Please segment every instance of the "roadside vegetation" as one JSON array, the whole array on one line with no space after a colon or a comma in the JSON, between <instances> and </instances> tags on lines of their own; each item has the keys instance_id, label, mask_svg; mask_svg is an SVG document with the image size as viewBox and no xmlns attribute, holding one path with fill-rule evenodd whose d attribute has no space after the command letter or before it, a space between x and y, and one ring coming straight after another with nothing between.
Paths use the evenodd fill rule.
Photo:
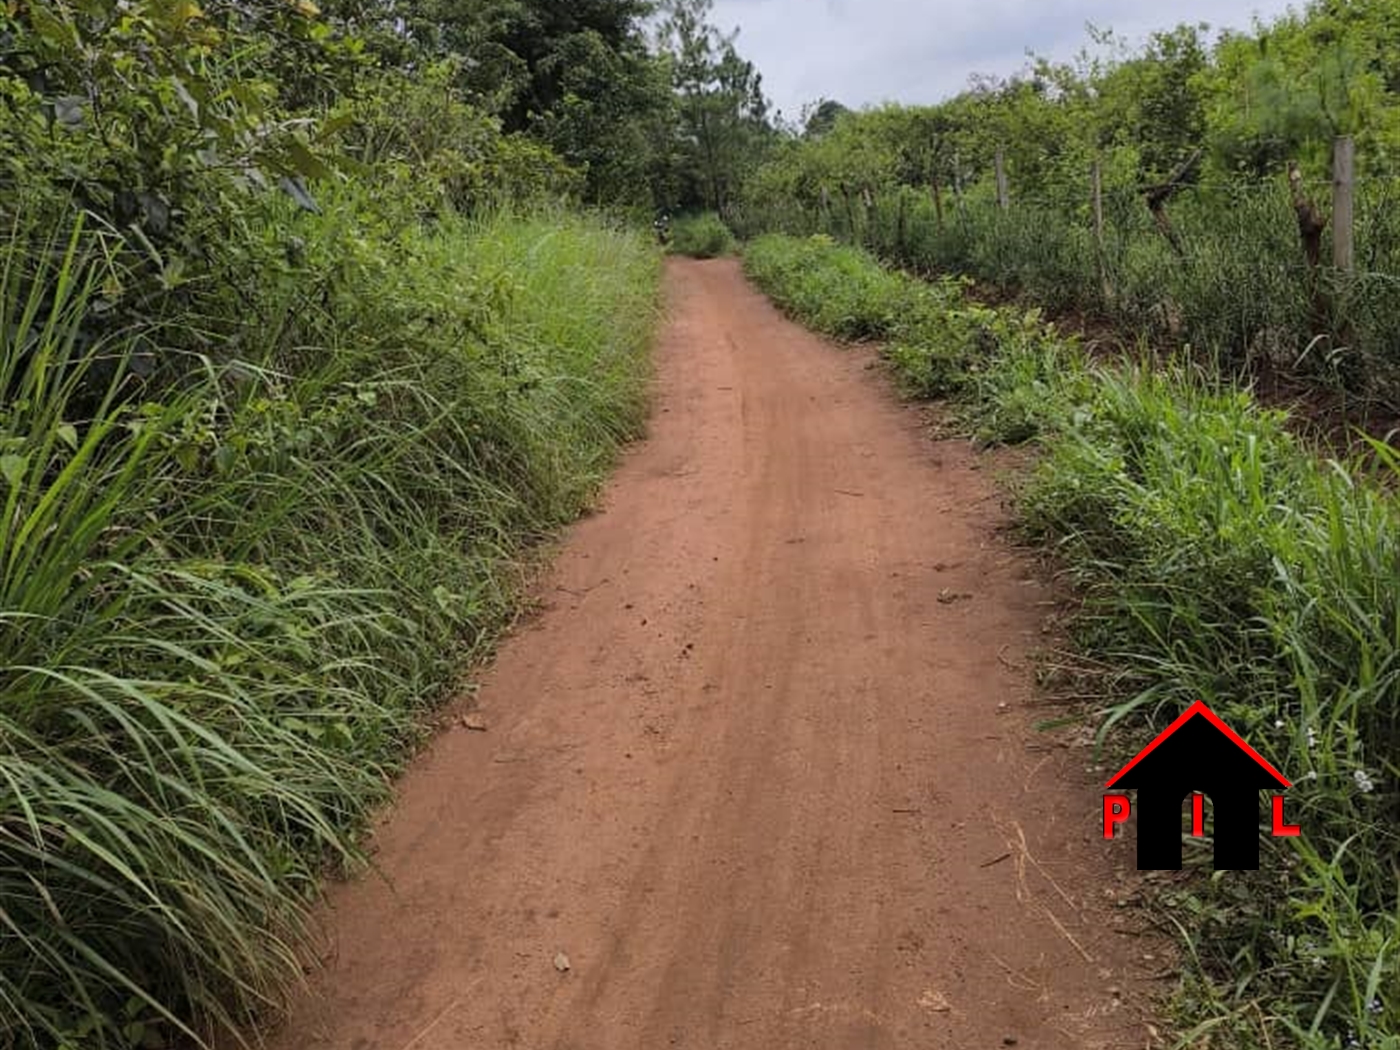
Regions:
<instances>
[{"instance_id":1,"label":"roadside vegetation","mask_svg":"<svg viewBox=\"0 0 1400 1050\"><path fill-rule=\"evenodd\" d=\"M655 211L716 207L750 163L735 145L770 135L756 73L709 23L704 0L598 0L584 4L480 0L454 6L347 2L34 2L0 7L0 703L0 1047L82 1050L190 1045L270 1019L305 960L305 917L324 876L362 864L357 839L439 704L512 615L527 547L586 508L620 444L639 433L661 265L647 226Z\"/></svg>"},{"instance_id":2,"label":"roadside vegetation","mask_svg":"<svg viewBox=\"0 0 1400 1050\"><path fill-rule=\"evenodd\" d=\"M1322 460L1288 431L1284 413L1262 407L1231 382L1182 358L1157 369L1095 361L1033 311L973 303L955 278L928 283L884 268L870 255L822 236L801 239L769 234L746 246L745 269L783 308L808 325L837 338L879 340L895 376L913 396L948 397L963 426L990 443L1036 442L1042 453L1017 493L1025 535L1052 546L1085 598L1072 630L1086 660L1083 685L1104 698L1091 714L1112 769L1192 702L1203 699L1294 781L1288 803L1304 830L1302 839L1263 838L1261 871L1210 874L1209 842L1188 841L1187 864L1199 877L1159 890L1156 902L1181 937L1187 972L1179 997L1181 1046L1400 1047L1400 910L1396 866L1400 804L1396 695L1400 652L1400 515L1391 496L1400 461L1390 446L1374 441L1365 461Z\"/></svg>"},{"instance_id":3,"label":"roadside vegetation","mask_svg":"<svg viewBox=\"0 0 1400 1050\"><path fill-rule=\"evenodd\" d=\"M404 234L391 249L361 245L354 274L334 281L335 304L285 359L260 364L199 362L177 387L139 389L130 364L159 333L117 333L85 345L80 326L113 270L76 237L23 289L14 254L6 260L7 348L0 371L12 399L0 425L7 506L1 527L4 679L0 888L7 936L0 938L0 994L9 1041L144 1045L175 1028L251 1020L298 970L302 914L327 863L354 863L356 833L420 733L419 720L510 614L520 548L583 508L619 443L637 432L656 277L655 257L639 236L559 215L475 224L444 217L435 230ZM310 254L336 260L351 247L329 202L326 214L299 225ZM300 295L264 303L273 325L296 326Z\"/></svg>"}]
</instances>

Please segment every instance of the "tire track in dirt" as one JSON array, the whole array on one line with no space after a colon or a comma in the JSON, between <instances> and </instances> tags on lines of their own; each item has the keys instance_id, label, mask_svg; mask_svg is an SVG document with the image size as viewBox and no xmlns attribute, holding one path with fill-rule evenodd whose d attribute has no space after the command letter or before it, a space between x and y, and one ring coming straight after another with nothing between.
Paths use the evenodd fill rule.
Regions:
<instances>
[{"instance_id":1,"label":"tire track in dirt","mask_svg":"<svg viewBox=\"0 0 1400 1050\"><path fill-rule=\"evenodd\" d=\"M1108 861L1097 831L1097 796L1072 752L1028 750L1025 656L1037 641L1046 594L1025 562L996 537L1000 502L964 444L928 442L914 413L897 406L865 353L837 350L789 323L746 284L734 262L669 263L670 320L659 345L652 434L628 454L595 515L574 526L542 588L543 610L505 642L477 697L489 732L446 732L401 781L397 805L375 835L377 875L334 888L324 918L331 955L272 1042L280 1050L445 1050L514 1046L560 1050L953 1048L1143 1046L1140 1022L1106 989L1127 986L1124 943L1103 920ZM1024 858L1017 829L1040 866Z\"/></svg>"}]
</instances>

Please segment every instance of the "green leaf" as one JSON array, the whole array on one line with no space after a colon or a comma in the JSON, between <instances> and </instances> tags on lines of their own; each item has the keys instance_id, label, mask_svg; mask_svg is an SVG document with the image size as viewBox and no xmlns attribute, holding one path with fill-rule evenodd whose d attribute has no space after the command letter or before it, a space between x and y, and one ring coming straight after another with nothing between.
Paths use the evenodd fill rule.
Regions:
<instances>
[{"instance_id":1,"label":"green leaf","mask_svg":"<svg viewBox=\"0 0 1400 1050\"><path fill-rule=\"evenodd\" d=\"M74 35L70 27L62 20L53 14L51 5L43 4L36 4L29 9L28 13L33 30L47 43L60 47L71 45L74 41Z\"/></svg>"},{"instance_id":2,"label":"green leaf","mask_svg":"<svg viewBox=\"0 0 1400 1050\"><path fill-rule=\"evenodd\" d=\"M28 467L28 455L5 454L0 456L0 473L11 487L18 487L22 482Z\"/></svg>"},{"instance_id":3,"label":"green leaf","mask_svg":"<svg viewBox=\"0 0 1400 1050\"><path fill-rule=\"evenodd\" d=\"M342 113L324 121L318 126L315 138L317 142L324 142L332 137L341 130L351 125L355 116L351 113Z\"/></svg>"},{"instance_id":4,"label":"green leaf","mask_svg":"<svg viewBox=\"0 0 1400 1050\"><path fill-rule=\"evenodd\" d=\"M286 147L292 164L299 174L307 178L322 178L330 175L330 170L324 162L299 141L292 139Z\"/></svg>"},{"instance_id":5,"label":"green leaf","mask_svg":"<svg viewBox=\"0 0 1400 1050\"><path fill-rule=\"evenodd\" d=\"M56 430L58 438L71 449L76 451L79 443L76 427L71 424L65 423L60 423Z\"/></svg>"},{"instance_id":6,"label":"green leaf","mask_svg":"<svg viewBox=\"0 0 1400 1050\"><path fill-rule=\"evenodd\" d=\"M283 176L279 181L279 187L286 193L300 206L307 211L318 212L320 209L306 187L302 179Z\"/></svg>"},{"instance_id":7,"label":"green leaf","mask_svg":"<svg viewBox=\"0 0 1400 1050\"><path fill-rule=\"evenodd\" d=\"M200 108L199 103L191 93L182 79L178 77L172 76L171 81L177 97L186 106L194 120L199 120L200 114Z\"/></svg>"}]
</instances>

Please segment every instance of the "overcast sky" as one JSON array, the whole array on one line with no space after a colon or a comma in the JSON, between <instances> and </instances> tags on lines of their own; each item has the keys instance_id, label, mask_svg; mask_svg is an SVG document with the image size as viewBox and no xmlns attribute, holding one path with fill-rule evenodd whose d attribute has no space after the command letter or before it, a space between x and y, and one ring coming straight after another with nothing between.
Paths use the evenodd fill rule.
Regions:
<instances>
[{"instance_id":1,"label":"overcast sky","mask_svg":"<svg viewBox=\"0 0 1400 1050\"><path fill-rule=\"evenodd\" d=\"M724 31L740 28L739 51L759 67L767 95L788 119L796 119L803 104L827 96L854 108L883 101L934 102L959 92L973 73L1011 74L1025 65L1027 48L1061 61L1072 58L1087 41L1086 23L1109 28L1136 42L1149 32L1184 22L1206 22L1213 28L1248 29L1255 13L1266 18L1288 10L1286 0L1096 0L716 0L712 21Z\"/></svg>"}]
</instances>

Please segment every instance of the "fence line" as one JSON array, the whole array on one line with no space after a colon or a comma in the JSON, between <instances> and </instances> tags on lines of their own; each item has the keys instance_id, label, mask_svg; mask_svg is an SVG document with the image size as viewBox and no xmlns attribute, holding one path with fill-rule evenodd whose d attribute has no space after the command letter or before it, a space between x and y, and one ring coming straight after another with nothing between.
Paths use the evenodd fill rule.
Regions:
<instances>
[{"instance_id":1,"label":"fence line","mask_svg":"<svg viewBox=\"0 0 1400 1050\"><path fill-rule=\"evenodd\" d=\"M1073 177L1037 192L1015 186L1014 172L1003 162L1003 187L987 169L980 184L968 184L959 165L950 184L933 182L872 190L864 185L819 187L820 203L784 198L753 202L740 221L749 233L773 229L795 234L825 233L848 240L915 272L960 272L992 285L1023 292L1040 306L1109 318L1127 328L1195 347L1215 349L1240 363L1263 358L1284 369L1302 362L1347 390L1385 389L1400 412L1400 185L1400 175L1357 175L1355 147L1340 140L1331 179L1286 181L1279 178L1173 184L1150 210L1144 188L1108 185L1107 164L1091 160Z\"/></svg>"},{"instance_id":2,"label":"fence line","mask_svg":"<svg viewBox=\"0 0 1400 1050\"><path fill-rule=\"evenodd\" d=\"M1333 265L1338 269L1349 274L1354 271L1354 202L1353 198L1355 149L1353 140L1349 135L1336 138L1334 149L1333 203L1332 222L1334 240Z\"/></svg>"}]
</instances>

